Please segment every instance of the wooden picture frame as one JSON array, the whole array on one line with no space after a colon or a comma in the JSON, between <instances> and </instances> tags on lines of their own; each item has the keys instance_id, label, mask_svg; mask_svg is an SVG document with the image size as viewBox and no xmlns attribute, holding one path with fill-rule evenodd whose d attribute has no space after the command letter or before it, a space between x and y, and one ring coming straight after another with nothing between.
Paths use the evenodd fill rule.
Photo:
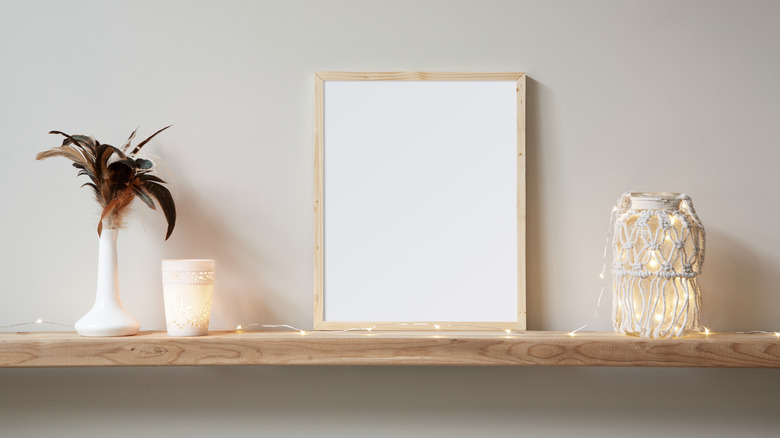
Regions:
<instances>
[{"instance_id":1,"label":"wooden picture frame","mask_svg":"<svg viewBox=\"0 0 780 438\"><path fill-rule=\"evenodd\" d=\"M525 172L526 168L525 151L525 73L460 73L438 72L315 72L315 92L314 217L314 290L314 330L341 330L367 328L392 330L526 330L525 276L525 237L526 217ZM336 157L363 156L363 150L353 154L337 153L342 144L347 144L348 135L338 137L333 133L348 131L351 126L362 127L365 123L363 115L376 109L377 118L403 112L385 108L381 96L417 96L417 91L407 91L413 82L423 88L439 87L443 96L458 96L462 88L465 96L477 96L477 101L483 96L497 95L496 102L500 102L501 112L496 118L487 118L485 123L495 123L490 120L502 120L501 125L496 131L500 133L500 154L506 154L508 138L512 138L516 143L514 164L511 153L497 158L502 172L484 171L488 175L501 173L505 182L509 172L514 172L515 187L506 188L504 183L497 192L514 194L513 218L508 218L506 201L513 201L504 196L495 203L502 219L502 230L508 230L506 220L511 219L516 223L512 225L511 237L505 239L500 236L494 236L489 239L501 248L500 253L504 256L498 264L506 268L515 256L516 275L509 280L508 269L504 269L497 277L501 277L500 283L501 295L480 301L478 295L490 296L492 289L477 287L463 291L459 297L472 293L455 310L439 309L440 304L458 300L448 295L449 289L434 292L442 296L429 298L429 304L420 306L399 304L399 308L408 309L410 313L425 316L426 308L433 308L430 313L434 315L457 314L470 311L474 308L475 315L481 312L492 317L483 319L467 318L394 318L357 317L363 314L359 304L354 304L358 310L341 311L345 302L352 306L354 301L360 301L367 308L366 315L382 313L386 303L395 302L386 296L377 295L380 304L370 301L373 287L364 287L366 278L376 278L375 285L382 285L392 291L401 291L406 270L392 271L392 276L379 268L374 277L365 271L382 264L381 260L397 260L403 258L381 253L387 245L363 245L361 238L348 235L350 227L344 226L345 218L351 218L345 209L338 210L335 205L353 205L360 206L367 197L357 197L350 204L348 195L334 191L338 187L346 187L345 183L336 181L336 177L356 169L364 169L384 162L389 150L395 152L396 148L384 148L361 162L359 157L353 159L357 161L343 166ZM359 285L345 287L346 281L338 280L347 278L352 261L346 261L345 253L355 255L355 273L365 277ZM349 239L354 239L358 246L342 245L348 250L326 254L326 245L339 246L335 243ZM480 277L489 283L495 280L493 276L483 270L465 278L470 281ZM474 111L475 100L455 100L455 105L462 105L464 111ZM432 148L441 148L445 155L451 155L444 147L431 141L432 154L439 153ZM508 287L513 283L516 287L516 300L512 301ZM383 90L378 84L400 84L390 91ZM364 177L351 180L344 176L348 183L353 180L359 187L365 183ZM472 150L465 157L480 157L482 150ZM397 283L395 287L387 286L382 278L391 279ZM367 97L366 90L379 93L380 98ZM445 110L453 106L450 100L440 103ZM354 317L349 316L329 317L337 311L346 315L358 315ZM352 123L344 118L350 115L360 117ZM347 231L327 236L330 229ZM425 181L442 181L433 174ZM326 213L329 198L335 207ZM331 191L326 190L326 175L331 175L328 187ZM342 296L342 290L355 288L346 295ZM347 102L340 106L333 103L337 100ZM376 264L362 262L377 258ZM398 159L398 163L409 163L410 160ZM489 92L482 93L476 87L482 87ZM409 284L418 284L416 276ZM515 253L509 256L510 244ZM487 192L493 193L492 187L487 186ZM484 127L479 125L480 132L486 132ZM389 106L394 103L393 98L389 98ZM509 106L506 99L514 99ZM436 256L426 260L439 260ZM480 247L485 254L492 254ZM332 303L326 302L330 295ZM508 96L508 92L513 92L514 96ZM360 111L353 110L359 105ZM379 228L377 232L384 234ZM335 302L337 296L339 305Z\"/></svg>"}]
</instances>

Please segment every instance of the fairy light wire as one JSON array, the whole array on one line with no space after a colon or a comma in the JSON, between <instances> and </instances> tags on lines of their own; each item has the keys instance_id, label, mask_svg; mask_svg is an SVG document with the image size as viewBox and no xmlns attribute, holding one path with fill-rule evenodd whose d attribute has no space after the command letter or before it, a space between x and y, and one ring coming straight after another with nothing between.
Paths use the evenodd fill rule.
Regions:
<instances>
[{"instance_id":1,"label":"fairy light wire","mask_svg":"<svg viewBox=\"0 0 780 438\"><path fill-rule=\"evenodd\" d=\"M578 332L583 330L587 327L597 318L601 306L602 300L606 287L606 279L607 255L608 249L610 245L613 226L614 221L617 215L618 208L616 203L613 207L610 215L609 224L606 236L604 250L603 249L602 269L599 275L601 282L601 287L597 302L596 308L593 315L590 320L578 328L568 333L570 336L574 336Z\"/></svg>"},{"instance_id":2,"label":"fairy light wire","mask_svg":"<svg viewBox=\"0 0 780 438\"><path fill-rule=\"evenodd\" d=\"M265 324L255 323L247 325L237 325L235 329L213 329L216 331L234 331L238 332L247 331L253 331L252 327L267 328L282 328L298 332L302 334L307 334L311 332L320 334L354 332L370 332L384 328L403 327L432 327L437 331L449 328L474 328L501 331L507 334L529 334L529 332L510 329L498 326L490 326L456 323L438 323L416 322L411 322L407 323L381 323L370 326L362 327L354 327L336 330L319 330L309 331L287 324Z\"/></svg>"},{"instance_id":3,"label":"fairy light wire","mask_svg":"<svg viewBox=\"0 0 780 438\"><path fill-rule=\"evenodd\" d=\"M560 336L558 332L532 331L525 331L502 328L497 326L493 327L480 326L465 324L431 323L411 322L409 323L385 323L364 327L354 327L338 330L306 330L287 324L267 324L253 323L245 326L237 325L235 329L219 328L212 328L211 331L223 331L236 333L258 331L252 329L253 327L266 328L281 328L296 332L304 336L312 333L321 334L330 334L350 332L370 332L389 327L415 326L424 327L434 327L436 331L447 331L446 329L442 330L442 327L453 328L463 328L467 327L503 331L508 335L545 336L555 337ZM72 329L75 326L51 321L45 321L40 318L33 322L25 322L8 325L0 325L0 328L12 328L31 325L55 325ZM754 331L737 331L728 333L741 334L769 334L780 338L780 332L774 331L752 330ZM589 322L575 331L568 332L568 336L574 336L591 322ZM708 336L716 333L704 327L703 335Z\"/></svg>"},{"instance_id":4,"label":"fairy light wire","mask_svg":"<svg viewBox=\"0 0 780 438\"><path fill-rule=\"evenodd\" d=\"M68 328L74 328L74 325L70 325L57 322L50 321L46 321L39 317L36 321L32 322L24 322L8 325L0 325L0 328L12 328L24 326L35 325L55 325Z\"/></svg>"}]
</instances>

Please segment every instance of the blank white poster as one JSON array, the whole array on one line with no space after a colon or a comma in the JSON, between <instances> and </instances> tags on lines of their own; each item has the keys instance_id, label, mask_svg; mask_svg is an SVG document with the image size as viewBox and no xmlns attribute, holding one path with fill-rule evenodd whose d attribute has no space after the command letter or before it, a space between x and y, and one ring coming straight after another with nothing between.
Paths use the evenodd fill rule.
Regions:
<instances>
[{"instance_id":1,"label":"blank white poster","mask_svg":"<svg viewBox=\"0 0 780 438\"><path fill-rule=\"evenodd\" d=\"M518 304L518 185L517 181L518 115L516 81L325 81L324 94L324 320L328 322L371 321L437 321L480 322L517 321Z\"/></svg>"}]
</instances>

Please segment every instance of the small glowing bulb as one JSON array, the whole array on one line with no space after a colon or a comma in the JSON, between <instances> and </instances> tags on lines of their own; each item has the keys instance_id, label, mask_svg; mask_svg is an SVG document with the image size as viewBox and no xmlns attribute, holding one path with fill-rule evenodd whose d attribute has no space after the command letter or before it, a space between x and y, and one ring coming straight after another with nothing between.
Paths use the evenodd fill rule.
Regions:
<instances>
[{"instance_id":1,"label":"small glowing bulb","mask_svg":"<svg viewBox=\"0 0 780 438\"><path fill-rule=\"evenodd\" d=\"M780 337L780 332L775 332L775 334L774 332L775 336Z\"/></svg>"},{"instance_id":2,"label":"small glowing bulb","mask_svg":"<svg viewBox=\"0 0 780 438\"><path fill-rule=\"evenodd\" d=\"M370 327L366 329L368 332L371 332L373 328L371 327Z\"/></svg>"},{"instance_id":3,"label":"small glowing bulb","mask_svg":"<svg viewBox=\"0 0 780 438\"><path fill-rule=\"evenodd\" d=\"M307 334L306 333L306 331L302 330L300 330L300 334L303 335Z\"/></svg>"},{"instance_id":4,"label":"small glowing bulb","mask_svg":"<svg viewBox=\"0 0 780 438\"><path fill-rule=\"evenodd\" d=\"M612 212L613 212L617 211L617 207L615 206L613 206Z\"/></svg>"},{"instance_id":5,"label":"small glowing bulb","mask_svg":"<svg viewBox=\"0 0 780 438\"><path fill-rule=\"evenodd\" d=\"M575 336L575 332L573 331L571 332L569 332L568 335L572 337L573 337Z\"/></svg>"},{"instance_id":6,"label":"small glowing bulb","mask_svg":"<svg viewBox=\"0 0 780 438\"><path fill-rule=\"evenodd\" d=\"M705 335L709 335L710 333L709 329L705 327L704 330Z\"/></svg>"},{"instance_id":7,"label":"small glowing bulb","mask_svg":"<svg viewBox=\"0 0 780 438\"><path fill-rule=\"evenodd\" d=\"M436 324L434 326L436 330L440 329L440 325Z\"/></svg>"},{"instance_id":8,"label":"small glowing bulb","mask_svg":"<svg viewBox=\"0 0 780 438\"><path fill-rule=\"evenodd\" d=\"M236 330L241 330L242 328L242 326L241 325L237 325Z\"/></svg>"},{"instance_id":9,"label":"small glowing bulb","mask_svg":"<svg viewBox=\"0 0 780 438\"><path fill-rule=\"evenodd\" d=\"M655 259L653 259L648 263L651 268L658 268L659 264Z\"/></svg>"},{"instance_id":10,"label":"small glowing bulb","mask_svg":"<svg viewBox=\"0 0 780 438\"><path fill-rule=\"evenodd\" d=\"M604 280L602 279L604 279L604 274L603 272L599 274L600 279Z\"/></svg>"},{"instance_id":11,"label":"small glowing bulb","mask_svg":"<svg viewBox=\"0 0 780 438\"><path fill-rule=\"evenodd\" d=\"M35 322L36 324L40 324L44 322L43 321L41 318L38 318Z\"/></svg>"},{"instance_id":12,"label":"small glowing bulb","mask_svg":"<svg viewBox=\"0 0 780 438\"><path fill-rule=\"evenodd\" d=\"M655 320L660 322L662 319L662 315L659 314L655 316Z\"/></svg>"},{"instance_id":13,"label":"small glowing bulb","mask_svg":"<svg viewBox=\"0 0 780 438\"><path fill-rule=\"evenodd\" d=\"M504 330L507 334L511 334L511 329L506 329Z\"/></svg>"}]
</instances>

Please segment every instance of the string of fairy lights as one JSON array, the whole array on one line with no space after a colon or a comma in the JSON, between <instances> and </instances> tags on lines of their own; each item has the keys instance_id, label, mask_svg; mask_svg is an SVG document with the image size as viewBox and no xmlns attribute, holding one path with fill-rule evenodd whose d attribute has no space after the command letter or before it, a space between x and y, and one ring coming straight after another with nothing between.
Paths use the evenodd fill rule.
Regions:
<instances>
[{"instance_id":1,"label":"string of fairy lights","mask_svg":"<svg viewBox=\"0 0 780 438\"><path fill-rule=\"evenodd\" d=\"M254 331L258 329L283 329L297 332L301 335L306 335L313 332L319 334L357 332L364 332L369 333L375 330L415 327L436 331L457 329L461 330L471 328L483 330L503 331L508 335L530 335L537 336L542 335L559 336L558 332L532 331L518 330L497 326L493 327L482 325L470 325L466 323L401 322L397 323L379 323L369 326L359 326L335 330L307 330L288 324L271 324L253 323L246 325L239 324L234 328L216 328L215 331L233 331L237 332ZM616 204L612 209L609 220L609 224L604 246L601 271L599 275L601 286L593 316L583 325L567 333L570 336L574 336L585 329L597 319L602 306L602 301L606 288L607 253L611 242L611 234L617 214L618 208ZM40 325L51 325L74 329L73 325L39 319L32 322L24 322L8 325L0 325L0 328L9 329L20 327ZM768 334L780 338L780 331L771 331L756 330L731 332L741 334ZM704 327L703 335L708 335L715 333Z\"/></svg>"}]
</instances>

